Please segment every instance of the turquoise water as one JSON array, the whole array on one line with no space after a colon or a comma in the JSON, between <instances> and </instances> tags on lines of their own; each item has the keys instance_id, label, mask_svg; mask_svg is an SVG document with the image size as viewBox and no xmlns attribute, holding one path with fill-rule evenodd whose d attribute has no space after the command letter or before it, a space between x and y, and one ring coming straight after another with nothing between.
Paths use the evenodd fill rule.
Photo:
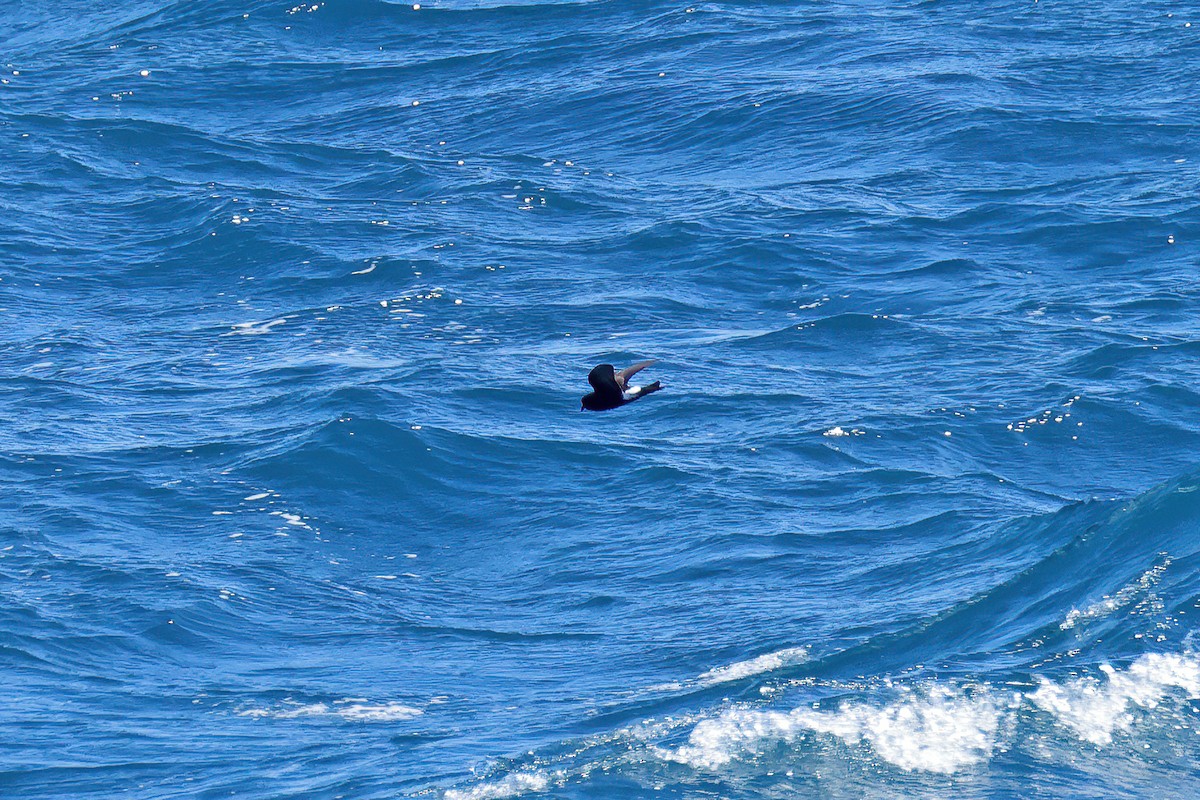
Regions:
<instances>
[{"instance_id":1,"label":"turquoise water","mask_svg":"<svg viewBox=\"0 0 1200 800\"><path fill-rule=\"evenodd\" d=\"M8 3L0 27L0 351L4 356L0 441L0 795L16 798L1033 798L1200 796L1200 660L1193 643L1200 607L1200 312L1195 87L1200 81L1200 19L1173 5L1064 2L897 3L393 3L143 2L108 5ZM578 413L591 366L650 359L664 390L612 413Z\"/></svg>"}]
</instances>

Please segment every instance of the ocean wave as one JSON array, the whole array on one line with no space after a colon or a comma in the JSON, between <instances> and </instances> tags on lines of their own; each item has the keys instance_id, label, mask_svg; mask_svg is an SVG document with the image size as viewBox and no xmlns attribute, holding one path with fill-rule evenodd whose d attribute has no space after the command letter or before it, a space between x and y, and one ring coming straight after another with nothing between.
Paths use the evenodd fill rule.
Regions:
<instances>
[{"instance_id":1,"label":"ocean wave","mask_svg":"<svg viewBox=\"0 0 1200 800\"><path fill-rule=\"evenodd\" d=\"M652 720L566 748L568 757L539 756L537 769L520 766L464 788L446 790L446 798L509 797L542 792L552 785L586 784L592 772L617 770L631 780L659 780L639 766L650 760L685 766L701 781L706 774L727 782L758 781L775 776L829 771L829 760L866 765L878 761L901 773L970 776L998 759L1024 758L1054 762L1055 753L1036 744L1055 730L1066 732L1077 742L1094 748L1119 750L1114 757L1141 752L1144 741L1192 733L1191 702L1200 697L1200 659L1193 653L1147 653L1120 667L1101 663L1090 676L1055 678L1040 674L1017 689L1013 682L929 681L879 683L858 697L812 702L784 710L739 704L710 715L687 716L657 723ZM829 750L828 741L841 746Z\"/></svg>"},{"instance_id":2,"label":"ocean wave","mask_svg":"<svg viewBox=\"0 0 1200 800\"><path fill-rule=\"evenodd\" d=\"M746 678L779 669L785 666L803 662L810 657L810 649L806 647L791 647L771 652L749 659L710 669L698 676L697 681L700 685L710 686Z\"/></svg>"},{"instance_id":3,"label":"ocean wave","mask_svg":"<svg viewBox=\"0 0 1200 800\"><path fill-rule=\"evenodd\" d=\"M329 703L322 702L306 703L298 701L287 701L271 707L251 706L240 709L235 714L243 717L288 720L309 718L328 719L337 719L354 722L378 722L383 723L407 720L422 714L422 709L400 703L371 703L363 699L348 698Z\"/></svg>"},{"instance_id":4,"label":"ocean wave","mask_svg":"<svg viewBox=\"0 0 1200 800\"><path fill-rule=\"evenodd\" d=\"M1105 677L1086 676L1058 684L1039 676L1039 689L1025 697L1039 708L1053 715L1056 722L1083 740L1098 746L1111 744L1116 732L1130 729L1135 723L1134 709L1153 710L1174 693L1189 699L1200 698L1200 661L1192 654L1150 653L1138 658L1123 671L1106 664L1100 665L1099 670Z\"/></svg>"},{"instance_id":5,"label":"ocean wave","mask_svg":"<svg viewBox=\"0 0 1200 800\"><path fill-rule=\"evenodd\" d=\"M905 630L878 636L847 650L813 653L811 647L790 648L707 670L694 679L652 686L653 699L636 692L625 714L675 710L663 717L648 718L583 742L564 743L565 756L549 751L534 756L540 774L559 787L586 781L596 763L618 763L629 779L654 781L637 764L648 757L738 783L783 771L820 770L827 759L865 764L877 760L904 774L970 775L992 763L1009 764L1013 758L1055 759L1055 754L1024 743L1049 738L1069 748L1073 742L1130 753L1165 736L1182 748L1191 729L1190 702L1200 696L1200 658L1186 646L1191 637L1185 616L1172 610L1193 602L1171 594L1194 581L1194 573L1178 573L1178 565L1194 556L1197 518L1190 496L1200 485L1200 475L1189 473L1130 500L1075 504L1058 511L1015 521L980 545L1012 554L1044 552L1030 566L995 584L985 593ZM1009 667L974 675L969 667L980 653L1005 652ZM1083 656L1100 637L1135 653L1098 661ZM735 701L705 709L712 689L745 682ZM1059 603L1088 595L1088 588L1106 584L1116 588L1090 604L1065 608ZM1122 579L1130 565L1151 562L1131 579ZM619 705L606 712L608 718L621 718ZM786 704L795 695L818 698ZM1137 653L1148 645L1161 649Z\"/></svg>"},{"instance_id":6,"label":"ocean wave","mask_svg":"<svg viewBox=\"0 0 1200 800\"><path fill-rule=\"evenodd\" d=\"M695 767L715 770L776 740L790 744L806 733L835 736L848 744L869 743L877 755L901 769L951 773L987 759L996 745L995 737L1000 726L1001 709L988 692L967 693L939 685L919 689L900 700L880 707L849 702L827 712L802 707L788 712L733 709L697 724L688 736L687 743L675 749L662 752L662 757Z\"/></svg>"},{"instance_id":7,"label":"ocean wave","mask_svg":"<svg viewBox=\"0 0 1200 800\"><path fill-rule=\"evenodd\" d=\"M549 776L541 772L521 772L508 775L494 781L484 782L465 789L451 789L446 791L443 796L447 800L500 800L530 793L544 792L550 784Z\"/></svg>"},{"instance_id":8,"label":"ocean wave","mask_svg":"<svg viewBox=\"0 0 1200 800\"><path fill-rule=\"evenodd\" d=\"M1173 696L1185 701L1200 697L1200 660L1193 654L1147 653L1121 669L1103 663L1098 669L1105 679L1089 676L1057 682L1044 676L1037 676L1038 688L1033 692L1006 691L1004 686L927 684L901 690L899 698L880 705L845 700L828 711L808 705L784 712L737 708L697 723L681 747L660 751L662 757L711 771L760 751L766 745L777 740L794 746L806 734L833 736L852 746L864 742L883 760L901 769L953 774L988 760L996 750L1012 748L1011 733L1019 722L1032 725L1031 716L1037 710L1052 715L1054 722L1083 741L1099 746L1113 744L1114 732L1132 728L1137 722L1136 712L1150 712ZM1187 718L1187 704L1177 707L1167 727Z\"/></svg>"},{"instance_id":9,"label":"ocean wave","mask_svg":"<svg viewBox=\"0 0 1200 800\"><path fill-rule=\"evenodd\" d=\"M805 646L785 648L760 655L749 659L711 668L689 681L677 681L650 687L647 692L678 692L687 689L712 687L749 678L771 672L789 666L802 663L810 658L811 649Z\"/></svg>"}]
</instances>

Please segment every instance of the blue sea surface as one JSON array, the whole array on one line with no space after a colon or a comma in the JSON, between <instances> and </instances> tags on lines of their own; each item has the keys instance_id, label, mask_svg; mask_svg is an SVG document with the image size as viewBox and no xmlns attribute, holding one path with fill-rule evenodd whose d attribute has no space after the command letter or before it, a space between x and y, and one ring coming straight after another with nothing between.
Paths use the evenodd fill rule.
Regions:
<instances>
[{"instance_id":1,"label":"blue sea surface","mask_svg":"<svg viewBox=\"0 0 1200 800\"><path fill-rule=\"evenodd\" d=\"M871 2L620 2L148 0L114 3L9 0L0 10L0 798L606 799L1200 798L1200 501L1200 13L1169 3L1015 0ZM579 413L591 366L650 359L664 390L612 413Z\"/></svg>"}]
</instances>

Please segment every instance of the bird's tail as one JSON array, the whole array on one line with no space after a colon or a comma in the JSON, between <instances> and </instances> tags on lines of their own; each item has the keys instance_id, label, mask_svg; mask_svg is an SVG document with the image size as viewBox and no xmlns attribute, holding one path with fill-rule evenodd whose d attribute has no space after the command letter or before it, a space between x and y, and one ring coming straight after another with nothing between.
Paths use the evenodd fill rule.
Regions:
<instances>
[{"instance_id":1,"label":"bird's tail","mask_svg":"<svg viewBox=\"0 0 1200 800\"><path fill-rule=\"evenodd\" d=\"M638 394L639 398L656 391L662 388L660 381L655 381L643 387Z\"/></svg>"}]
</instances>

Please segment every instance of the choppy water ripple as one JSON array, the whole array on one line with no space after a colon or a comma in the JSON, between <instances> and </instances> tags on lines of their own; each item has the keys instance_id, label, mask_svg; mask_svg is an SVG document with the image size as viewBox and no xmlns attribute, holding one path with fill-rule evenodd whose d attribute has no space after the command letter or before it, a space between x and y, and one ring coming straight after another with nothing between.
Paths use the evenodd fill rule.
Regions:
<instances>
[{"instance_id":1,"label":"choppy water ripple","mask_svg":"<svg viewBox=\"0 0 1200 800\"><path fill-rule=\"evenodd\" d=\"M150 2L103 7L72 2L10 9L0 27L0 355L7 366L0 388L0 668L0 793L17 797L643 797L1072 797L1194 795L1200 668L1191 620L1200 610L1197 503L1197 159L1193 102L1200 23L1183 10L1127 3L841 4L534 2ZM608 416L576 413L589 366L648 357L666 390Z\"/></svg>"}]
</instances>

